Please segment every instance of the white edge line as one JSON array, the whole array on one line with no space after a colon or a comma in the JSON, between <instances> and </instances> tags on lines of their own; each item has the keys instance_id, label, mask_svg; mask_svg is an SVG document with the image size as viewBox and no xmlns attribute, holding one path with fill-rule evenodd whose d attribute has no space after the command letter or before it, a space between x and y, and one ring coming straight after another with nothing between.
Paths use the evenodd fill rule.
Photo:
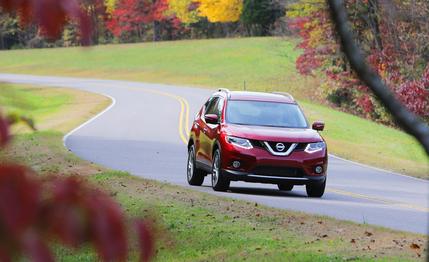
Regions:
<instances>
[{"instance_id":1,"label":"white edge line","mask_svg":"<svg viewBox=\"0 0 429 262\"><path fill-rule=\"evenodd\" d=\"M363 167L375 170L382 172L387 173L391 175L402 176L400 177L410 178L418 181L425 182L429 182L429 180L427 180L410 176L406 175L380 168L364 164L350 160L331 154L329 154L329 156L343 161L347 162Z\"/></svg>"},{"instance_id":2,"label":"white edge line","mask_svg":"<svg viewBox=\"0 0 429 262\"><path fill-rule=\"evenodd\" d=\"M68 148L66 144L66 140L69 139L67 138L77 131L85 126L89 124L108 111L116 105L116 99L109 95L101 93L97 93L109 98L111 100L111 104L106 108L102 111L100 112L96 115L80 125L69 132L63 137L63 143L64 147Z\"/></svg>"}]
</instances>

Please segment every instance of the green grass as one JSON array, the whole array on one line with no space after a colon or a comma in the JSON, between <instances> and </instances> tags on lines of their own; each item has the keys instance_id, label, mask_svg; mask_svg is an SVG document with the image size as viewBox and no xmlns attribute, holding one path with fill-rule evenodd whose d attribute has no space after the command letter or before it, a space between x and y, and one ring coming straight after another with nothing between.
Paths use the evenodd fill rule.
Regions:
<instances>
[{"instance_id":1,"label":"green grass","mask_svg":"<svg viewBox=\"0 0 429 262\"><path fill-rule=\"evenodd\" d=\"M37 88L20 85L4 84L0 84L0 105L9 112L13 112L19 114L24 114L34 118L36 120L41 120L46 117L61 110L67 103L70 103L73 98L69 95L55 89Z\"/></svg>"},{"instance_id":2,"label":"green grass","mask_svg":"<svg viewBox=\"0 0 429 262\"><path fill-rule=\"evenodd\" d=\"M15 85L0 82L0 110L6 111L8 114L24 116L31 118L35 123L36 128L40 130L46 130L53 129L65 132L74 128L85 120L92 116L106 107L111 103L110 99L101 95L64 88L43 87L28 85ZM13 126L13 132L27 132L31 130L29 127L22 123Z\"/></svg>"},{"instance_id":3,"label":"green grass","mask_svg":"<svg viewBox=\"0 0 429 262\"><path fill-rule=\"evenodd\" d=\"M34 74L83 76L90 77L102 77L122 79L212 87L242 88L245 80L249 89L264 91L296 89L296 95L301 95L303 85L314 80L296 75L295 66L295 60L298 54L293 40L283 41L271 38L247 38L245 39L225 39L152 43L99 46L87 49L75 48L69 48L26 50L0 52L1 63L0 68L1 72L14 72Z\"/></svg>"},{"instance_id":4,"label":"green grass","mask_svg":"<svg viewBox=\"0 0 429 262\"><path fill-rule=\"evenodd\" d=\"M208 87L224 87L241 90L245 79L248 90L269 91L288 91L300 100L310 119L325 120L327 130L323 133L329 143L330 152L349 159L410 175L423 178L429 178L429 169L428 158L414 139L402 132L317 104L317 79L301 77L295 69L295 61L300 52L295 49L296 39L262 38L244 38L242 39L225 39L152 43L119 45L98 46L90 49L70 48L6 51L0 52L0 72L5 72L118 79Z\"/></svg>"},{"instance_id":5,"label":"green grass","mask_svg":"<svg viewBox=\"0 0 429 262\"><path fill-rule=\"evenodd\" d=\"M346 113L335 111L327 107L303 101L302 105L305 111L312 121L322 119L326 121L327 125L323 135L326 139L328 144L328 151L344 158L354 160L359 162L392 170L417 177L429 179L429 168L428 159L423 150L416 140L399 130L387 127Z\"/></svg>"}]
</instances>

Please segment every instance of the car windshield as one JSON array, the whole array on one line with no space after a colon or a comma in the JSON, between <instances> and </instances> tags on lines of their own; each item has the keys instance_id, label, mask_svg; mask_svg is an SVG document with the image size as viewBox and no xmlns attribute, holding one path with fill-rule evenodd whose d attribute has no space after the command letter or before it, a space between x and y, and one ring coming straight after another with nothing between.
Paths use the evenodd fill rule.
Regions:
<instances>
[{"instance_id":1,"label":"car windshield","mask_svg":"<svg viewBox=\"0 0 429 262\"><path fill-rule=\"evenodd\" d=\"M280 103L276 102L254 101L230 100L228 103L226 114L226 123L244 125L266 126L292 128L307 128L308 126L307 122L300 108L296 104Z\"/></svg>"}]
</instances>

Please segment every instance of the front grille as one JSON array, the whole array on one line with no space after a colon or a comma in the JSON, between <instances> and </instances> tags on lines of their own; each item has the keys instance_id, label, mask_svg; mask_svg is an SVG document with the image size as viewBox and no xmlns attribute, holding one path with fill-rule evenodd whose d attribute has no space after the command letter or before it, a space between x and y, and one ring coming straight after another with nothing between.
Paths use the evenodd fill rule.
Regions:
<instances>
[{"instance_id":1,"label":"front grille","mask_svg":"<svg viewBox=\"0 0 429 262\"><path fill-rule=\"evenodd\" d=\"M288 167L283 167L263 166L259 166L255 168L254 168L252 172L253 174L258 175L272 176L285 177L303 177L304 173L302 169L298 168Z\"/></svg>"},{"instance_id":2,"label":"front grille","mask_svg":"<svg viewBox=\"0 0 429 262\"><path fill-rule=\"evenodd\" d=\"M267 142L267 143L271 148L274 152L279 153L283 153L287 152L292 144L292 143L273 142Z\"/></svg>"},{"instance_id":3,"label":"front grille","mask_svg":"<svg viewBox=\"0 0 429 262\"><path fill-rule=\"evenodd\" d=\"M284 153L288 151L290 147L293 143L281 143L284 145L284 149L280 151L281 150L278 150L276 146L279 142L266 142L271 148L275 153L280 153L278 154ZM265 150L270 151L268 147L263 143L265 143L264 141L254 140L250 140L250 141L253 146L253 147L267 149ZM307 143L297 143L296 147L295 148L291 153L305 150Z\"/></svg>"}]
</instances>

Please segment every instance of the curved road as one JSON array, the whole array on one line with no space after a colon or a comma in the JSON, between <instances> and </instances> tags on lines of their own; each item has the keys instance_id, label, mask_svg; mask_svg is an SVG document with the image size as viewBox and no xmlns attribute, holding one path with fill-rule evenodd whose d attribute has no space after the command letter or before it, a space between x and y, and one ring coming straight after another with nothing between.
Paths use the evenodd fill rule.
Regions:
<instances>
[{"instance_id":1,"label":"curved road","mask_svg":"<svg viewBox=\"0 0 429 262\"><path fill-rule=\"evenodd\" d=\"M202 89L122 81L4 74L0 74L0 81L38 85L74 88L110 96L113 102L109 108L88 122L74 130L65 137L65 145L78 156L110 168L127 171L134 175L188 187L185 172L187 150L184 143L194 114L213 91ZM206 179L203 187L191 187L194 189L222 196L252 201L272 207L295 210L334 217L340 219L383 226L394 229L426 234L428 229L428 190L429 182L380 170L330 156L330 161L327 191L322 199L307 198L303 187L297 187L291 192L279 192L274 185L252 184L235 182L231 184L231 192L224 193L214 192L209 186L209 179Z\"/></svg>"}]
</instances>

